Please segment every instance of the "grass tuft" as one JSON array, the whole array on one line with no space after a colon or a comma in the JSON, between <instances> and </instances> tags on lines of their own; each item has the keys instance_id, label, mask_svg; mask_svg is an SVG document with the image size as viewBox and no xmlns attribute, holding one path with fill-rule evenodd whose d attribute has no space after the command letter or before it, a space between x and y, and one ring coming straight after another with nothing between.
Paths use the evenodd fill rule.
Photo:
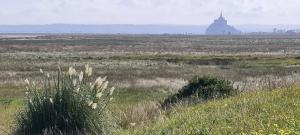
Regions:
<instances>
[{"instance_id":1,"label":"grass tuft","mask_svg":"<svg viewBox=\"0 0 300 135\"><path fill-rule=\"evenodd\" d=\"M75 68L70 67L68 72L63 72L59 70L57 75L44 74L43 69L39 71L44 75L44 79L36 82L34 81L30 82L27 78L25 81L26 85L26 101L27 101L25 110L20 112L17 117L17 124L14 133L15 134L29 135L42 134L108 134L109 130L106 115L106 108L111 99L114 88L107 88L108 82L105 78L100 77L93 83L89 83L89 78L92 72L92 69L87 64L85 72L76 72Z\"/></svg>"}]
</instances>

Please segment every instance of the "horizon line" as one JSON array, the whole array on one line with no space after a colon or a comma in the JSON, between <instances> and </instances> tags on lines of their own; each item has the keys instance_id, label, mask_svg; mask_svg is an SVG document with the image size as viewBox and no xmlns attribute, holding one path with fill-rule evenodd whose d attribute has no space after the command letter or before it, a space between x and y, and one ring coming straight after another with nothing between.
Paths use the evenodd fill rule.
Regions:
<instances>
[{"instance_id":1,"label":"horizon line","mask_svg":"<svg viewBox=\"0 0 300 135\"><path fill-rule=\"evenodd\" d=\"M120 23L116 23L100 24L78 23L50 23L48 24L0 24L0 26L27 26L37 26L54 25L128 25L139 26L143 25L156 26L207 26L211 24L162 24L140 24ZM248 25L252 25L269 26L273 26L278 25L278 26L282 25L286 26L288 25L292 26L292 25L296 26L299 25L300 27L300 24L232 24L230 25L237 26Z\"/></svg>"}]
</instances>

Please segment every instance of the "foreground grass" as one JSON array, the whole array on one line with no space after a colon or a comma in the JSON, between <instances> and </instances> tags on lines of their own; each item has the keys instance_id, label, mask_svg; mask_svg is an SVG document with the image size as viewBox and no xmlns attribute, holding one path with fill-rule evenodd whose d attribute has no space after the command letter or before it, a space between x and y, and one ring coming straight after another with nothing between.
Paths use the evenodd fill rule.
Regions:
<instances>
[{"instance_id":1,"label":"foreground grass","mask_svg":"<svg viewBox=\"0 0 300 135\"><path fill-rule=\"evenodd\" d=\"M262 91L243 94L239 96L222 100L214 101L192 107L182 108L175 114L173 114L169 117L161 120L151 126L146 128L128 131L123 131L119 134L126 134L130 135L134 134L159 135L173 134L180 135L195 134L199 135L204 134L296 134L300 134L300 87L296 87L291 89L281 89L270 91Z\"/></svg>"},{"instance_id":2,"label":"foreground grass","mask_svg":"<svg viewBox=\"0 0 300 135\"><path fill-rule=\"evenodd\" d=\"M23 108L24 104L24 103L23 99L0 99L0 134L3 135L9 134L11 129L12 129L15 124L13 123L15 123L14 119L16 115L16 112Z\"/></svg>"},{"instance_id":3,"label":"foreground grass","mask_svg":"<svg viewBox=\"0 0 300 135\"><path fill-rule=\"evenodd\" d=\"M149 107L149 103L151 105L156 102L161 100L166 97L170 94L161 88L126 88L124 89L117 89L114 96L112 102L109 107L110 109L118 120L117 123L129 123L133 121L136 122L142 119L144 123L150 116L145 117L145 115L141 118L135 115L130 113L144 113L145 110L138 110L141 106L145 106L146 111L154 108ZM2 86L0 89L0 134L1 135L9 134L15 124L15 117L18 111L24 109L25 101L23 97L25 92L18 87L6 86ZM119 117L123 118L120 120L119 119ZM155 105L151 107L156 107ZM129 109L134 109L132 110Z\"/></svg>"}]
</instances>

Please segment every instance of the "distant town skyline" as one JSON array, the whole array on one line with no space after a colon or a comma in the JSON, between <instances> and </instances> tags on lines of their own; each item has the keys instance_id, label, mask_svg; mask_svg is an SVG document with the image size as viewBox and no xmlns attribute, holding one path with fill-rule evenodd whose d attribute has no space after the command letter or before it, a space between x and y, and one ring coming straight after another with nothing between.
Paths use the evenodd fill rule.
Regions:
<instances>
[{"instance_id":1,"label":"distant town skyline","mask_svg":"<svg viewBox=\"0 0 300 135\"><path fill-rule=\"evenodd\" d=\"M298 16L300 15L300 0L162 0L81 0L2 0L0 3L0 25L47 24L163 24L186 25L209 25L220 13L222 10L224 16L226 17L230 24L234 25L251 24L270 25L283 24L300 24L300 20Z\"/></svg>"}]
</instances>

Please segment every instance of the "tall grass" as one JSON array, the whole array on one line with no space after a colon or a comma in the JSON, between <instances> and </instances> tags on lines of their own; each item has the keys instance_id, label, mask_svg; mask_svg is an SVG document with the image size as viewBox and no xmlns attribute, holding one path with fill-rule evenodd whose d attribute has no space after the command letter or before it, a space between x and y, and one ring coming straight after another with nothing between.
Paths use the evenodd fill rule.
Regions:
<instances>
[{"instance_id":1,"label":"tall grass","mask_svg":"<svg viewBox=\"0 0 300 135\"><path fill-rule=\"evenodd\" d=\"M89 81L92 74L92 68L87 65L86 64L85 71L77 72L73 66L69 68L68 72L64 72L59 69L56 75L45 74L43 70L39 70L44 75L44 79L35 82L35 81L30 82L27 78L25 81L26 85L26 95L27 105L26 109L18 114L17 119L17 124L14 132L17 134L33 135L38 134L109 134L108 120L106 116L106 108L109 102L112 98L114 88L108 88L108 82L104 76L104 78L98 77L95 82L91 83Z\"/></svg>"}]
</instances>

